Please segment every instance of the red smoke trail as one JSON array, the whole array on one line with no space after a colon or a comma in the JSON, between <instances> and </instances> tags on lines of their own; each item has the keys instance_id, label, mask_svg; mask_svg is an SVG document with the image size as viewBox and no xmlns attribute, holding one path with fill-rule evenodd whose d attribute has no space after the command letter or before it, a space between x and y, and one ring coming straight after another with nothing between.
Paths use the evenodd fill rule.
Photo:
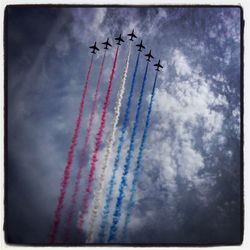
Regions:
<instances>
[{"instance_id":1,"label":"red smoke trail","mask_svg":"<svg viewBox=\"0 0 250 250\"><path fill-rule=\"evenodd\" d=\"M100 88L101 78L102 78L103 68L105 60L106 54L106 50L101 64L101 66L98 77L94 98L91 109L91 113L89 118L87 130L83 146L81 153L76 180L73 193L71 197L71 202L66 223L64 234L64 242L67 242L69 237L69 231L75 211L75 207L77 199L77 195L78 195L81 178L82 171L84 166L84 162L87 151L89 145L89 141L93 123L95 111L97 103L97 99Z\"/></svg>"},{"instance_id":2,"label":"red smoke trail","mask_svg":"<svg viewBox=\"0 0 250 250\"><path fill-rule=\"evenodd\" d=\"M59 225L61 221L61 213L62 211L65 198L66 190L68 186L70 176L72 167L72 164L74 156L75 147L77 144L78 137L82 119L83 115L85 99L88 87L89 80L93 62L93 56L92 54L91 60L84 87L81 100L79 112L75 127L74 132L71 143L70 148L68 152L68 156L66 166L65 166L63 178L60 185L60 194L55 212L53 225L50 233L49 240L50 244L54 243L58 229Z\"/></svg>"},{"instance_id":3,"label":"red smoke trail","mask_svg":"<svg viewBox=\"0 0 250 250\"><path fill-rule=\"evenodd\" d=\"M105 126L106 120L106 114L109 102L110 94L111 94L112 84L114 76L119 48L120 47L117 47L115 56L113 64L112 71L110 77L109 84L106 95L102 110L101 123L97 134L95 140L95 146L91 161L90 169L85 191L82 204L83 210L80 216L79 223L80 231L79 229L78 237L77 237L79 242L80 241L81 231L83 228L84 220L84 216L86 213L88 209L89 205L89 200L91 192L93 180L94 180L94 175L96 167L96 163L98 160L98 154L100 146L101 146L103 134Z\"/></svg>"}]
</instances>

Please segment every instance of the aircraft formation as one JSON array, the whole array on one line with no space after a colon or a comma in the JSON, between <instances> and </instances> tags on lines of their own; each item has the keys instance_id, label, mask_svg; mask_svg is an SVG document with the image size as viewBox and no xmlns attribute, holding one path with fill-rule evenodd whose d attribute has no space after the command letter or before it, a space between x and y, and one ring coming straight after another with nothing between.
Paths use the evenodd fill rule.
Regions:
<instances>
[{"instance_id":1,"label":"aircraft formation","mask_svg":"<svg viewBox=\"0 0 250 250\"><path fill-rule=\"evenodd\" d=\"M93 45L88 48L92 49L91 53L96 54L96 50L97 51L101 50L96 46L96 41ZM131 33L127 34L128 37L129 35L129 40L132 41L134 41L134 38L138 38L137 37L134 32L134 28ZM145 54L146 59L147 57L146 61L151 62L151 59L154 59L154 57L151 52L151 49L148 54ZM145 45L144 47L143 42L141 39L141 42L138 44L136 44L136 47L138 47L138 51L141 52L142 52L142 49L145 49ZM108 50L108 47L112 47L111 43L109 42L109 38L107 38L107 41L102 43L104 45L105 45L103 49ZM117 41L116 43L117 45L121 45L122 41L123 43L124 41L122 38L122 34L120 34L118 38L117 36L115 39ZM163 66L160 63L160 59L157 64L155 64L153 65L157 68L154 70L159 71L161 67L163 70Z\"/></svg>"},{"instance_id":2,"label":"aircraft formation","mask_svg":"<svg viewBox=\"0 0 250 250\"><path fill-rule=\"evenodd\" d=\"M85 100L92 70L92 66L95 61L92 55L87 73L78 115L75 126L66 164L63 174L63 179L60 185L60 191L49 238L49 243L56 243L59 235L64 244L70 241L73 235L78 243L83 242L114 242L116 238L117 230L121 220L121 213L123 205L123 198L126 191L127 174L131 168L132 162L135 152L135 148L134 144L140 120L141 108L143 104L143 98L147 77L149 64L154 57L150 49L145 55L146 63L139 95L137 102L136 111L128 149L124 148L125 138L130 119L129 115L130 113L136 77L139 66L139 60L145 47L142 40L134 46L138 52L134 66L132 81L130 87L127 98L126 107L120 135L114 163L110 170L113 172L109 175L106 173L109 166L120 118L122 101L126 88L126 79L128 74L131 51L130 45L124 64L124 68L120 84L115 103L114 112L109 138L106 146L104 159L101 163L99 177L95 178L97 175L96 170L100 147L104 141L104 133L106 125L106 117L113 84L119 49L126 39L120 34L112 39L116 45L116 52L114 57L108 85L103 103L99 128L96 135L92 135L93 122L97 108L97 102L99 94L105 62L106 52L102 56L102 61L99 73L92 105L84 140L80 154L76 176L72 176L74 155L80 132L84 112ZM125 226L123 230L124 238L131 215L134 204L134 197L139 177L139 171L141 167L142 154L144 149L150 122L150 116L156 87L158 71L163 68L159 59L158 63L154 64L156 71L149 104L148 103L145 125L141 139L135 167L133 171L133 181L128 205L129 209L125 210ZM115 187L115 180L119 179L116 172L122 163L121 160L124 150L127 151L123 168L121 180L119 186L119 193L115 202L115 195L113 191ZM74 236L71 232L76 227L74 223L78 201L77 200L78 195L82 195L80 215L76 222L78 230ZM90 164L84 185L82 194L80 188L82 180L82 173L86 164ZM87 153L89 150L91 136L95 142L89 163L87 160ZM105 52L113 46L108 37L105 42L100 43ZM63 212L63 206L68 206L64 228L61 233L59 226L64 221ZM102 49L97 47L97 41L90 47L91 53L95 54ZM127 34L129 42L133 42L137 37L133 29L131 33ZM66 191L72 183L73 191L70 195L70 200L66 200ZM106 178L110 178L108 189L106 193L104 184ZM89 220L88 232L84 233L87 215ZM112 224L108 219L112 212L113 214ZM102 207L101 200L103 195L105 204ZM93 198L93 206L90 205ZM109 234L105 231L109 229Z\"/></svg>"}]
</instances>

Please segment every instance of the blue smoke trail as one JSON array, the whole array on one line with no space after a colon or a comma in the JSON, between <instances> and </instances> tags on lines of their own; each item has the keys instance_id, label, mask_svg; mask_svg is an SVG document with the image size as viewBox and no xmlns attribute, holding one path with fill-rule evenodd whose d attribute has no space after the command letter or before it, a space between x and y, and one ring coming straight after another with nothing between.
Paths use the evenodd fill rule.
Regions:
<instances>
[{"instance_id":1,"label":"blue smoke trail","mask_svg":"<svg viewBox=\"0 0 250 250\"><path fill-rule=\"evenodd\" d=\"M147 63L142 85L140 93L140 96L138 101L136 115L130 141L129 149L128 149L125 161L122 178L119 188L119 195L118 195L114 214L113 215L113 219L110 231L108 242L115 240L116 236L117 229L117 225L120 219L121 213L122 204L124 196L124 189L127 184L127 176L129 169L132 156L134 149L134 145L135 137L139 121L140 112L142 100L144 92L145 83L146 83L148 67L148 63Z\"/></svg>"},{"instance_id":2,"label":"blue smoke trail","mask_svg":"<svg viewBox=\"0 0 250 250\"><path fill-rule=\"evenodd\" d=\"M104 242L105 230L108 220L108 216L110 212L110 204L112 199L114 186L115 184L115 176L118 169L119 164L121 155L121 153L124 141L124 137L128 122L129 121L130 109L133 93L135 82L138 67L139 63L140 53L138 53L135 68L133 75L132 82L130 89L129 95L125 112L125 116L123 122L121 132L121 134L119 138L119 144L118 146L115 160L111 178L109 182L109 185L104 208L100 229L98 236L99 238L98 242Z\"/></svg>"},{"instance_id":3,"label":"blue smoke trail","mask_svg":"<svg viewBox=\"0 0 250 250\"><path fill-rule=\"evenodd\" d=\"M136 167L135 167L133 175L134 175L132 183L131 193L128 204L124 227L123 228L123 239L126 240L127 236L127 228L130 221L130 219L134 205L134 197L136 192L137 184L139 180L139 175L140 173L142 156L145 145L148 130L150 123L150 118L155 90L157 78L157 71L156 73L153 87L152 89L150 102L148 108L146 119L145 126L142 138L136 163Z\"/></svg>"}]
</instances>

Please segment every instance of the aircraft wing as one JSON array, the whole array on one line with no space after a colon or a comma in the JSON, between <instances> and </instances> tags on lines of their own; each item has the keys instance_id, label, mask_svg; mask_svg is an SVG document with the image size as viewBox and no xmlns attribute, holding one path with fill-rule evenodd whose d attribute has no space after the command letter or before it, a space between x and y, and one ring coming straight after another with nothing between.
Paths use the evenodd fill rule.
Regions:
<instances>
[{"instance_id":1,"label":"aircraft wing","mask_svg":"<svg viewBox=\"0 0 250 250\"><path fill-rule=\"evenodd\" d=\"M153 58L153 56L149 53L150 54L145 54L146 57Z\"/></svg>"}]
</instances>

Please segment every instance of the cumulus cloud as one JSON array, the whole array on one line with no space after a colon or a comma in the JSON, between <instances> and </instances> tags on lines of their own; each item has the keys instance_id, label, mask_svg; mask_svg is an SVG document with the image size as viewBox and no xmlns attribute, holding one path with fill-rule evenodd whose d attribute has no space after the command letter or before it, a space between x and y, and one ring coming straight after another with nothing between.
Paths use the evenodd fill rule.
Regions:
<instances>
[{"instance_id":1,"label":"cumulus cloud","mask_svg":"<svg viewBox=\"0 0 250 250\"><path fill-rule=\"evenodd\" d=\"M176 70L177 75L183 75L181 76L190 75L191 73L191 69L187 62L186 57L177 49L175 49L172 59Z\"/></svg>"},{"instance_id":2,"label":"cumulus cloud","mask_svg":"<svg viewBox=\"0 0 250 250\"><path fill-rule=\"evenodd\" d=\"M170 81L166 73L163 72L158 85L153 108L151 129L150 134L145 152L143 164L144 169L143 182L147 181L149 188L144 189L140 185L136 203L138 208L143 201L143 197L148 197L152 191L152 184L158 192L167 195L163 198L165 201L165 205L174 207L178 206L175 198L178 194L180 181L185 183L187 190L196 190L199 201L206 207L208 203L206 196L210 194L216 182L216 176L208 174L202 174L206 166L206 153L211 153L211 148L216 140L220 144L225 144L225 139L223 131L223 125L225 118L224 113L216 109L216 107L223 107L223 110L230 108L226 97L222 95L214 93L210 86L212 86L213 77L207 80L202 69L196 70L191 68L188 60L179 49L173 50L172 62L176 71L176 77ZM138 222L138 214L135 213L131 223L131 230L140 230L142 226ZM151 170L156 168L158 173L156 182ZM198 140L196 131L200 131L198 135L202 141ZM179 76L186 76L185 81ZM151 166L148 166L148 162L151 162ZM232 154L229 151L228 156ZM186 219L183 218L180 222Z\"/></svg>"}]
</instances>

